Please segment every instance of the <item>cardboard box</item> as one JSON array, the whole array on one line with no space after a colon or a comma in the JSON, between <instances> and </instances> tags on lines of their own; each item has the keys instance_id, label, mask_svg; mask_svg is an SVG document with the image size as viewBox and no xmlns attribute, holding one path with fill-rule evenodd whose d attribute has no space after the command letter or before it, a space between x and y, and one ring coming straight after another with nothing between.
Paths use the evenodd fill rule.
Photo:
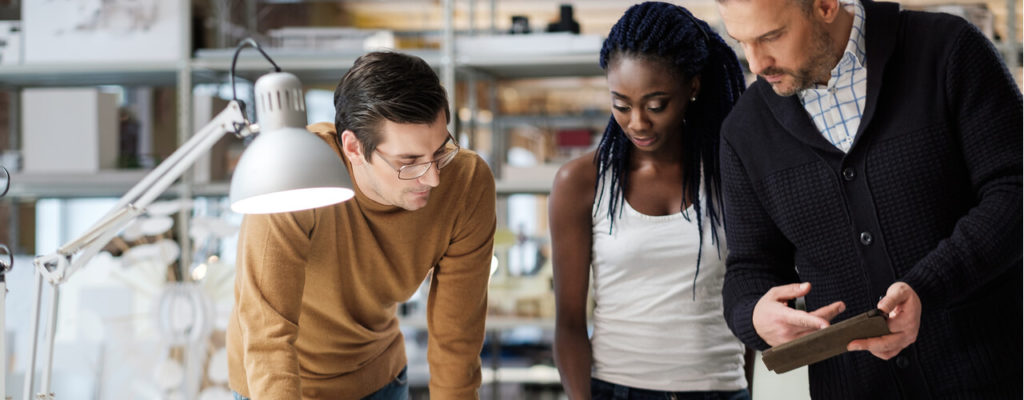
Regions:
<instances>
[{"instance_id":1,"label":"cardboard box","mask_svg":"<svg viewBox=\"0 0 1024 400\"><path fill-rule=\"evenodd\" d=\"M228 180L233 170L233 163L229 158L231 154L230 148L237 146L242 147L242 141L238 139L232 134L225 134L210 150L200 155L193 167L194 178L196 183L207 183ZM193 131L197 131L206 125L218 114L226 108L228 101L209 95L193 93ZM236 163L238 159L232 161Z\"/></svg>"}]
</instances>

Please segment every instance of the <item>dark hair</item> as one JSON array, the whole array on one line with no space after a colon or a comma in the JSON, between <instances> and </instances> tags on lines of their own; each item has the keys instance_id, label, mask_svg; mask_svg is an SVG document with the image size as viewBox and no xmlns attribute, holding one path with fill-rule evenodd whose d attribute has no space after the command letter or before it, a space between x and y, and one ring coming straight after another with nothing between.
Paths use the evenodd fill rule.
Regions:
<instances>
[{"instance_id":1,"label":"dark hair","mask_svg":"<svg viewBox=\"0 0 1024 400\"><path fill-rule=\"evenodd\" d=\"M342 78L335 91L334 102L336 111L335 124L339 146L341 133L346 129L354 132L368 162L380 139L379 128L384 119L395 123L412 124L428 124L434 122L439 111L444 110L446 122L450 120L447 95L436 74L426 62L417 57L395 52L372 52L357 58L352 67Z\"/></svg>"},{"instance_id":2,"label":"dark hair","mask_svg":"<svg viewBox=\"0 0 1024 400\"><path fill-rule=\"evenodd\" d=\"M622 57L658 60L677 72L681 82L700 75L700 96L686 108L682 146L684 174L683 178L684 202L689 199L693 202L700 240L703 244L702 215L706 214L713 228L720 226L722 217L721 183L718 158L719 132L722 122L745 88L744 76L734 52L705 22L698 19L683 7L661 2L647 2L631 6L611 29L600 52L600 66L604 69ZM595 187L598 205L602 199L605 176L610 174L610 197L607 210L613 225L624 200L624 188L628 183L628 168L633 147L615 119L611 116L595 155L598 177ZM705 185L706 210L702 210L699 194L702 172ZM712 242L718 247L717 229L712 229ZM697 268L698 274L702 255L698 246Z\"/></svg>"}]
</instances>

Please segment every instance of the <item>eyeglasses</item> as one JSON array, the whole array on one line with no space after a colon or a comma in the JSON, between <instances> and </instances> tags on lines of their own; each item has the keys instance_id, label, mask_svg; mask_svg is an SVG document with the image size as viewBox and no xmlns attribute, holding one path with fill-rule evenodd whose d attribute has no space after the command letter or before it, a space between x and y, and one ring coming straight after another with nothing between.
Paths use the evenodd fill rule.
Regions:
<instances>
[{"instance_id":1,"label":"eyeglasses","mask_svg":"<svg viewBox=\"0 0 1024 400\"><path fill-rule=\"evenodd\" d=\"M419 178L428 172L432 164L436 163L438 170L442 169L452 162L461 147L449 132L448 138L442 147L439 151L440 154L432 161L422 163L403 165L397 168L389 161L376 148L374 151L384 162L398 173L398 178L402 180L411 180Z\"/></svg>"}]
</instances>

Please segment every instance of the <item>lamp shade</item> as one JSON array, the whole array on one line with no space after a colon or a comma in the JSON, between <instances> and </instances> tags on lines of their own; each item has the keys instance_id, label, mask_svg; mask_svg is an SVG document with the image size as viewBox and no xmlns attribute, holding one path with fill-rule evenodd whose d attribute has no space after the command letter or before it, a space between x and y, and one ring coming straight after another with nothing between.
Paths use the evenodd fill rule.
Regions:
<instances>
[{"instance_id":1,"label":"lamp shade","mask_svg":"<svg viewBox=\"0 0 1024 400\"><path fill-rule=\"evenodd\" d=\"M231 181L230 195L232 210L239 213L254 214L284 212L320 207L348 200L354 195L348 171L337 155L317 136L303 129L293 128L283 128L261 133L247 148L238 162Z\"/></svg>"},{"instance_id":2,"label":"lamp shade","mask_svg":"<svg viewBox=\"0 0 1024 400\"><path fill-rule=\"evenodd\" d=\"M255 83L256 110L260 119L260 133L242 154L232 177L230 189L231 209L237 213L255 214L285 212L320 207L345 201L354 196L350 175L339 157L324 140L304 129L306 121L304 101L299 80L292 74L279 72L265 75Z\"/></svg>"}]
</instances>

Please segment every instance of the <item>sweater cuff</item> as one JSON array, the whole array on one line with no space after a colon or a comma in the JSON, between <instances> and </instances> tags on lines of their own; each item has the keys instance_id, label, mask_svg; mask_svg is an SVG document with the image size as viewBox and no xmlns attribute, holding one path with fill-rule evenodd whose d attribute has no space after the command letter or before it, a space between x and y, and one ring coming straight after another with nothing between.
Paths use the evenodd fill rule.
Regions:
<instances>
[{"instance_id":1,"label":"sweater cuff","mask_svg":"<svg viewBox=\"0 0 1024 400\"><path fill-rule=\"evenodd\" d=\"M429 385L429 394L431 399L437 399L441 400L454 399L458 400L467 399L479 399L478 388L474 387L456 388L443 388L433 385Z\"/></svg>"},{"instance_id":2,"label":"sweater cuff","mask_svg":"<svg viewBox=\"0 0 1024 400\"><path fill-rule=\"evenodd\" d=\"M757 333L752 321L753 310L757 303L758 298L749 301L745 301L737 305L733 311L734 317L735 328L734 332L739 339L748 346L760 351L766 350L770 347Z\"/></svg>"},{"instance_id":3,"label":"sweater cuff","mask_svg":"<svg viewBox=\"0 0 1024 400\"><path fill-rule=\"evenodd\" d=\"M910 272L899 280L906 283L912 288L919 298L923 309L930 309L943 307L948 297L941 295L941 282L935 275L926 273L920 264Z\"/></svg>"}]
</instances>

